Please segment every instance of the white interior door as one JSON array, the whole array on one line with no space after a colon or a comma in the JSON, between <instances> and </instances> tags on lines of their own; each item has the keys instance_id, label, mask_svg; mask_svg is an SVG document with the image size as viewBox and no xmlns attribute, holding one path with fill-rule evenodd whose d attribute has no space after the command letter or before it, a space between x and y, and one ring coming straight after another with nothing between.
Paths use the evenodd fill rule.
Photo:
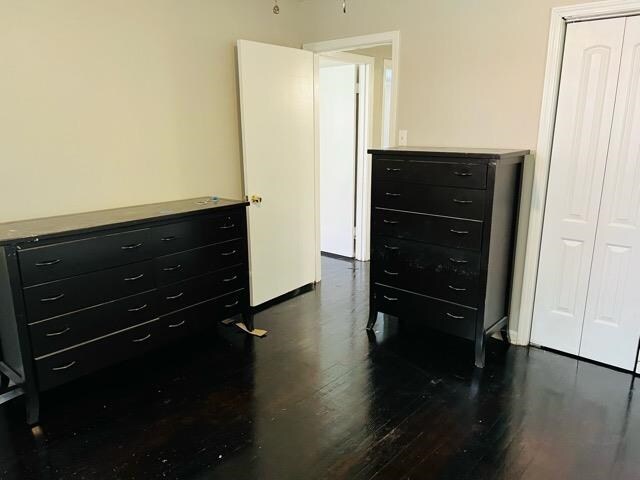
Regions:
<instances>
[{"instance_id":1,"label":"white interior door","mask_svg":"<svg viewBox=\"0 0 640 480\"><path fill-rule=\"evenodd\" d=\"M625 18L568 24L559 95L539 266L531 342L573 354L579 354L581 336L603 183L623 40Z\"/></svg>"},{"instance_id":2,"label":"white interior door","mask_svg":"<svg viewBox=\"0 0 640 480\"><path fill-rule=\"evenodd\" d=\"M321 251L348 257L354 257L355 196L356 180L357 96L356 88L357 78L357 65L335 65L321 66L319 75L320 135L320 205Z\"/></svg>"},{"instance_id":3,"label":"white interior door","mask_svg":"<svg viewBox=\"0 0 640 480\"><path fill-rule=\"evenodd\" d=\"M640 17L631 17L627 19L611 138L598 224L580 352L580 356L633 371L640 330Z\"/></svg>"},{"instance_id":4,"label":"white interior door","mask_svg":"<svg viewBox=\"0 0 640 480\"><path fill-rule=\"evenodd\" d=\"M253 203L248 209L248 221L251 305L256 306L315 281L316 262L315 206L314 81L314 56L312 52L241 40L237 42L245 193L250 198L254 195L262 198L261 203Z\"/></svg>"}]
</instances>

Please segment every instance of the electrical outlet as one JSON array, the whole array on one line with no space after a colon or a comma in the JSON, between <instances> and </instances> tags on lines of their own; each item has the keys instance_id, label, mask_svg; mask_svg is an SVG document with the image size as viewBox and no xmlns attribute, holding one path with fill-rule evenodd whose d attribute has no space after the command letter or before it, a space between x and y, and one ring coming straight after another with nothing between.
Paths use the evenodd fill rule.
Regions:
<instances>
[{"instance_id":1,"label":"electrical outlet","mask_svg":"<svg viewBox=\"0 0 640 480\"><path fill-rule=\"evenodd\" d=\"M400 130L399 133L398 142L399 146L407 146L407 130Z\"/></svg>"}]
</instances>

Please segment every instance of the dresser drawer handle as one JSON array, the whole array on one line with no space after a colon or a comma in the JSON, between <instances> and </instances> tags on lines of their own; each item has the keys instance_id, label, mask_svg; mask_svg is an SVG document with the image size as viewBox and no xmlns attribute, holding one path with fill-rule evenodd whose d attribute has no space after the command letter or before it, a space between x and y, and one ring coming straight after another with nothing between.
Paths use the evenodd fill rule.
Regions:
<instances>
[{"instance_id":1,"label":"dresser drawer handle","mask_svg":"<svg viewBox=\"0 0 640 480\"><path fill-rule=\"evenodd\" d=\"M149 334L144 337L137 339L133 339L132 342L135 343L141 343L146 341L150 339L152 335L153 334Z\"/></svg>"},{"instance_id":2,"label":"dresser drawer handle","mask_svg":"<svg viewBox=\"0 0 640 480\"><path fill-rule=\"evenodd\" d=\"M465 172L453 171L454 175L464 177L468 177L472 176L472 173L470 172Z\"/></svg>"},{"instance_id":3,"label":"dresser drawer handle","mask_svg":"<svg viewBox=\"0 0 640 480\"><path fill-rule=\"evenodd\" d=\"M454 197L453 201L454 203L461 204L471 204L474 202L471 200L463 200L455 199Z\"/></svg>"},{"instance_id":4,"label":"dresser drawer handle","mask_svg":"<svg viewBox=\"0 0 640 480\"><path fill-rule=\"evenodd\" d=\"M236 306L241 302L238 300L233 303L228 305L225 305L225 308L231 308Z\"/></svg>"},{"instance_id":5,"label":"dresser drawer handle","mask_svg":"<svg viewBox=\"0 0 640 480\"><path fill-rule=\"evenodd\" d=\"M62 293L58 295L53 297L44 298L40 299L40 302L45 303L54 302L59 300L65 297L65 295L66 294Z\"/></svg>"},{"instance_id":6,"label":"dresser drawer handle","mask_svg":"<svg viewBox=\"0 0 640 480\"><path fill-rule=\"evenodd\" d=\"M233 251L225 252L221 253L222 256L228 256L235 255L237 252L237 250L231 250Z\"/></svg>"},{"instance_id":7,"label":"dresser drawer handle","mask_svg":"<svg viewBox=\"0 0 640 480\"><path fill-rule=\"evenodd\" d=\"M140 279L144 277L146 275L143 273L133 277L128 277L124 278L124 281L135 281Z\"/></svg>"},{"instance_id":8,"label":"dresser drawer handle","mask_svg":"<svg viewBox=\"0 0 640 480\"><path fill-rule=\"evenodd\" d=\"M145 310L147 307L148 309L148 304L145 304L139 307L128 309L128 312L137 312Z\"/></svg>"},{"instance_id":9,"label":"dresser drawer handle","mask_svg":"<svg viewBox=\"0 0 640 480\"><path fill-rule=\"evenodd\" d=\"M385 192L385 196L390 197L399 197L402 195L398 193Z\"/></svg>"},{"instance_id":10,"label":"dresser drawer handle","mask_svg":"<svg viewBox=\"0 0 640 480\"><path fill-rule=\"evenodd\" d=\"M458 320L466 318L464 316L460 316L452 314L448 312L447 311L446 316L453 319L458 319Z\"/></svg>"},{"instance_id":11,"label":"dresser drawer handle","mask_svg":"<svg viewBox=\"0 0 640 480\"><path fill-rule=\"evenodd\" d=\"M182 265L180 264L170 267L167 267L163 268L163 271L167 272L171 272L180 270L182 269Z\"/></svg>"},{"instance_id":12,"label":"dresser drawer handle","mask_svg":"<svg viewBox=\"0 0 640 480\"><path fill-rule=\"evenodd\" d=\"M136 243L138 244L134 244L122 246L121 247L122 250L130 250L137 249L143 246L143 243Z\"/></svg>"},{"instance_id":13,"label":"dresser drawer handle","mask_svg":"<svg viewBox=\"0 0 640 480\"><path fill-rule=\"evenodd\" d=\"M219 227L220 229L225 230L235 228L235 224L230 224L232 225L224 225Z\"/></svg>"},{"instance_id":14,"label":"dresser drawer handle","mask_svg":"<svg viewBox=\"0 0 640 480\"><path fill-rule=\"evenodd\" d=\"M174 236L170 236L166 237L162 237L161 240L163 242L169 242L174 240L178 237Z\"/></svg>"},{"instance_id":15,"label":"dresser drawer handle","mask_svg":"<svg viewBox=\"0 0 640 480\"><path fill-rule=\"evenodd\" d=\"M389 172L400 172L401 170L401 168L388 168L390 167L386 168L386 171Z\"/></svg>"},{"instance_id":16,"label":"dresser drawer handle","mask_svg":"<svg viewBox=\"0 0 640 480\"><path fill-rule=\"evenodd\" d=\"M234 275L233 277L223 279L223 282L231 282L237 279L238 279L238 275Z\"/></svg>"},{"instance_id":17,"label":"dresser drawer handle","mask_svg":"<svg viewBox=\"0 0 640 480\"><path fill-rule=\"evenodd\" d=\"M172 296L168 296L167 295L166 300L175 300L180 298L184 296L184 292L181 292L177 294Z\"/></svg>"},{"instance_id":18,"label":"dresser drawer handle","mask_svg":"<svg viewBox=\"0 0 640 480\"><path fill-rule=\"evenodd\" d=\"M71 329L70 327L67 327L62 330L55 332L46 333L45 336L48 337L54 337L62 335L67 333L72 330Z\"/></svg>"},{"instance_id":19,"label":"dresser drawer handle","mask_svg":"<svg viewBox=\"0 0 640 480\"><path fill-rule=\"evenodd\" d=\"M400 250L400 247L394 246L384 245L384 248L391 251L396 251Z\"/></svg>"},{"instance_id":20,"label":"dresser drawer handle","mask_svg":"<svg viewBox=\"0 0 640 480\"><path fill-rule=\"evenodd\" d=\"M449 289L454 291L461 292L467 291L467 289L465 288L461 288L455 287L451 285L448 285L448 287Z\"/></svg>"},{"instance_id":21,"label":"dresser drawer handle","mask_svg":"<svg viewBox=\"0 0 640 480\"><path fill-rule=\"evenodd\" d=\"M167 326L170 328L178 328L184 325L187 322L184 320L176 324L171 324Z\"/></svg>"},{"instance_id":22,"label":"dresser drawer handle","mask_svg":"<svg viewBox=\"0 0 640 480\"><path fill-rule=\"evenodd\" d=\"M391 276L397 276L400 274L397 272L393 272L386 270L384 270L384 273Z\"/></svg>"},{"instance_id":23,"label":"dresser drawer handle","mask_svg":"<svg viewBox=\"0 0 640 480\"><path fill-rule=\"evenodd\" d=\"M396 225L400 223L399 221L393 221L384 219L383 222L383 223L391 225Z\"/></svg>"},{"instance_id":24,"label":"dresser drawer handle","mask_svg":"<svg viewBox=\"0 0 640 480\"><path fill-rule=\"evenodd\" d=\"M52 371L61 371L66 370L76 365L77 362L76 361L72 361L66 365L58 367L54 367L53 366Z\"/></svg>"},{"instance_id":25,"label":"dresser drawer handle","mask_svg":"<svg viewBox=\"0 0 640 480\"><path fill-rule=\"evenodd\" d=\"M469 263L468 260L461 259L457 259L452 257L448 259L450 260L449 261L456 264L465 264Z\"/></svg>"},{"instance_id":26,"label":"dresser drawer handle","mask_svg":"<svg viewBox=\"0 0 640 480\"><path fill-rule=\"evenodd\" d=\"M390 297L389 297L385 295L383 295L383 298L389 301L390 301L394 302L399 300L398 298Z\"/></svg>"},{"instance_id":27,"label":"dresser drawer handle","mask_svg":"<svg viewBox=\"0 0 640 480\"><path fill-rule=\"evenodd\" d=\"M450 229L450 232L455 234L462 235L466 235L470 233L469 231L465 231L453 229Z\"/></svg>"},{"instance_id":28,"label":"dresser drawer handle","mask_svg":"<svg viewBox=\"0 0 640 480\"><path fill-rule=\"evenodd\" d=\"M38 267L43 267L56 265L62 261L61 259L57 259L53 260L40 262L37 262L35 265Z\"/></svg>"}]
</instances>

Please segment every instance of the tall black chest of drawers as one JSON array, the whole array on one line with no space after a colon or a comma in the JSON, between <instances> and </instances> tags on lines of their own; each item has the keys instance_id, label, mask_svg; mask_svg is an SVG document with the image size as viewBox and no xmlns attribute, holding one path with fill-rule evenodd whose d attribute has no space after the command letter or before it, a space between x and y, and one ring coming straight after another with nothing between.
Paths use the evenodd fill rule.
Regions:
<instances>
[{"instance_id":1,"label":"tall black chest of drawers","mask_svg":"<svg viewBox=\"0 0 640 480\"><path fill-rule=\"evenodd\" d=\"M520 150L453 149L444 148L394 148L373 151L372 186L370 316L367 328L372 329L375 324L378 312L416 319L435 329L474 341L476 366L484 367L486 336L501 330L506 339L518 207L523 163L528 151Z\"/></svg>"},{"instance_id":2,"label":"tall black chest of drawers","mask_svg":"<svg viewBox=\"0 0 640 480\"><path fill-rule=\"evenodd\" d=\"M0 224L0 377L12 379L26 394L28 423L37 423L39 415L39 392L58 386L102 368L144 353L175 340L200 331L220 320L242 313L248 326L252 328L248 289L246 203L206 197L201 198L11 223Z\"/></svg>"}]
</instances>

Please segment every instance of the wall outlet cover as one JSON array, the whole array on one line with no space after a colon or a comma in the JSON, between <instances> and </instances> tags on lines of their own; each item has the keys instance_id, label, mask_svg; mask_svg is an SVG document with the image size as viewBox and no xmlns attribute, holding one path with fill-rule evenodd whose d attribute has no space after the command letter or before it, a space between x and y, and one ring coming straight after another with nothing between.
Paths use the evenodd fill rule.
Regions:
<instances>
[{"instance_id":1,"label":"wall outlet cover","mask_svg":"<svg viewBox=\"0 0 640 480\"><path fill-rule=\"evenodd\" d=\"M399 135L398 142L399 146L407 146L407 130L399 130Z\"/></svg>"}]
</instances>

